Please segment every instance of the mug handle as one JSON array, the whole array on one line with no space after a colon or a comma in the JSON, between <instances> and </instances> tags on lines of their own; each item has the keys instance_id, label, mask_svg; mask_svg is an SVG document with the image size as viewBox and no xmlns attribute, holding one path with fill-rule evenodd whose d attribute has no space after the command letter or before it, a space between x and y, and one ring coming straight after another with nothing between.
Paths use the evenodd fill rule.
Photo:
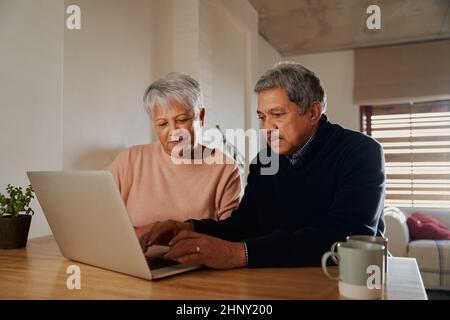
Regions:
<instances>
[{"instance_id":1,"label":"mug handle","mask_svg":"<svg viewBox=\"0 0 450 320\"><path fill-rule=\"evenodd\" d=\"M328 272L327 267L327 262L330 257L336 259L337 262L339 257L338 254L335 252L330 251L328 252L327 252L323 255L321 263L323 271L330 279L338 281L339 280L339 276L333 276Z\"/></svg>"},{"instance_id":2,"label":"mug handle","mask_svg":"<svg viewBox=\"0 0 450 320\"><path fill-rule=\"evenodd\" d=\"M333 244L330 249L330 252L335 253L338 251L336 249L338 245L342 243L343 242L337 242L333 243ZM336 264L338 264L338 259L336 255L331 255L331 257L332 261Z\"/></svg>"}]
</instances>

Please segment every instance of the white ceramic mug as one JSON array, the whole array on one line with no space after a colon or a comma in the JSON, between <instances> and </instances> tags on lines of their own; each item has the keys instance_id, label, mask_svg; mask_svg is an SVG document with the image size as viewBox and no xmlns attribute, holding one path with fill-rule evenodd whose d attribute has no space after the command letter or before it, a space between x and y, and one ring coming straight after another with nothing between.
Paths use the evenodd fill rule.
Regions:
<instances>
[{"instance_id":1,"label":"white ceramic mug","mask_svg":"<svg viewBox=\"0 0 450 320\"><path fill-rule=\"evenodd\" d=\"M321 261L323 271L329 278L339 281L339 291L342 296L353 299L381 299L384 287L382 280L384 271L384 255L385 247L379 244L360 241L352 242L339 242L332 246L338 251L329 251L324 254ZM335 276L331 275L327 268L327 263L328 259L334 257L338 262L339 275Z\"/></svg>"}]
</instances>

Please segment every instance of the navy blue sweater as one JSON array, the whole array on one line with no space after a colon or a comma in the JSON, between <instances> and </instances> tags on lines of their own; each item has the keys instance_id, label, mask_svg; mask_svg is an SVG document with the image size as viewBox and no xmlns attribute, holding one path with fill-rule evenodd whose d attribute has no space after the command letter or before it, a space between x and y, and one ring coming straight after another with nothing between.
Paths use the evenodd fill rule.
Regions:
<instances>
[{"instance_id":1,"label":"navy blue sweater","mask_svg":"<svg viewBox=\"0 0 450 320\"><path fill-rule=\"evenodd\" d=\"M260 175L262 165L258 155L256 163L250 165L248 181L241 203L228 219L222 221L206 220L192 220L195 231L231 241L245 241L248 249L248 267L314 266L320 265L321 257L335 241L343 241L348 235L384 235L384 220L383 215L385 182L383 150L379 143L367 136L355 131L345 129L338 125L330 123L324 114L314 138L300 161L293 166L286 156L279 156L279 171L273 175Z\"/></svg>"}]
</instances>

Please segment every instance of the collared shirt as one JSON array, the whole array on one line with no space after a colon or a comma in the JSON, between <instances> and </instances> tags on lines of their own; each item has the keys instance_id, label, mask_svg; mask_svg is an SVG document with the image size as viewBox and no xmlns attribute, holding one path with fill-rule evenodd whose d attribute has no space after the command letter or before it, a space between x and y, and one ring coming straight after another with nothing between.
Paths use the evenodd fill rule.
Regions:
<instances>
[{"instance_id":1,"label":"collared shirt","mask_svg":"<svg viewBox=\"0 0 450 320\"><path fill-rule=\"evenodd\" d=\"M313 134L303 146L292 154L286 157L290 160L290 161L292 165L295 165L304 155L312 141L314 140L317 130L313 133Z\"/></svg>"}]
</instances>

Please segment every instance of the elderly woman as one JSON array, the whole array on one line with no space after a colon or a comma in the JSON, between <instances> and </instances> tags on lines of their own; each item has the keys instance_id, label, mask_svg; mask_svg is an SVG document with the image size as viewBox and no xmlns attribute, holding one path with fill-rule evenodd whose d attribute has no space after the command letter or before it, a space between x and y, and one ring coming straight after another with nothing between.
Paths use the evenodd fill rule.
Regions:
<instances>
[{"instance_id":1,"label":"elderly woman","mask_svg":"<svg viewBox=\"0 0 450 320\"><path fill-rule=\"evenodd\" d=\"M240 174L234 161L228 158L218 150L206 148L196 142L205 118L205 110L202 104L202 93L198 82L188 75L180 73L171 73L149 85L144 96L144 106L151 119L159 141L155 143L134 146L121 152L107 169L111 171L117 183L131 219L139 236L139 230L152 228L154 223L161 220L211 219L220 220L227 218L239 204L241 192ZM182 163L178 160L187 158L192 161ZM212 161L203 157L213 157ZM225 161L213 161L221 158Z\"/></svg>"}]
</instances>

